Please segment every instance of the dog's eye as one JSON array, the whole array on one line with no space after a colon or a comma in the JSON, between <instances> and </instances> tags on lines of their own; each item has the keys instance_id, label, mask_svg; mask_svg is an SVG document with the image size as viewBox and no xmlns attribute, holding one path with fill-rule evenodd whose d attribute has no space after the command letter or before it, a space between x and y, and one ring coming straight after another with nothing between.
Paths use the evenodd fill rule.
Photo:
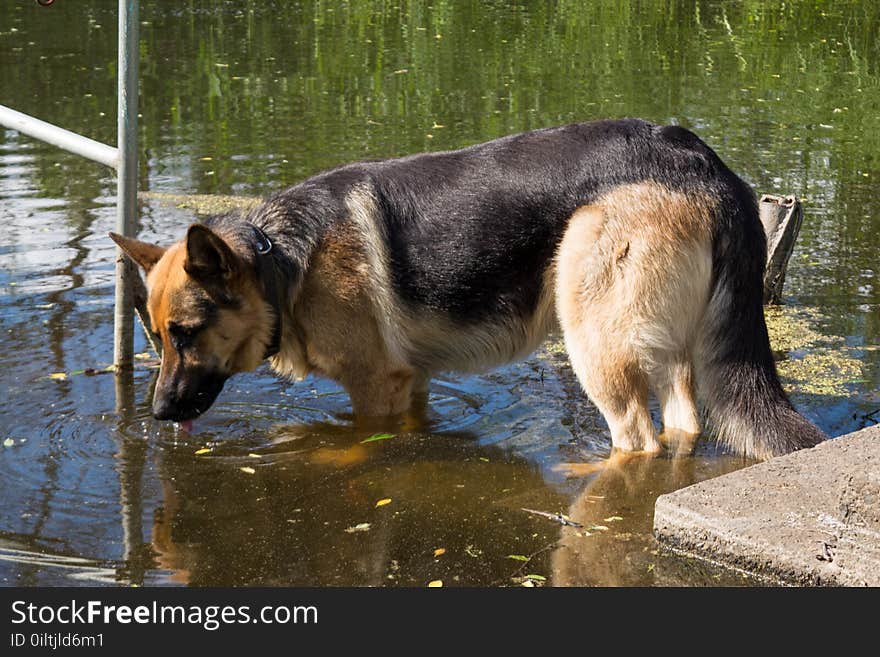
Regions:
<instances>
[{"instance_id":1,"label":"dog's eye","mask_svg":"<svg viewBox=\"0 0 880 657\"><path fill-rule=\"evenodd\" d=\"M174 348L179 351L191 346L196 336L204 327L200 325L196 326L184 326L171 322L168 326L168 330L171 341Z\"/></svg>"}]
</instances>

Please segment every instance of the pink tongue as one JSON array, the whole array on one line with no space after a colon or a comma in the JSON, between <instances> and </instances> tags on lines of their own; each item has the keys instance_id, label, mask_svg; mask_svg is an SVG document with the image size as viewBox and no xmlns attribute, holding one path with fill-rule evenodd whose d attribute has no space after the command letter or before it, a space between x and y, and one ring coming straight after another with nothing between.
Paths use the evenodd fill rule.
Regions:
<instances>
[{"instance_id":1,"label":"pink tongue","mask_svg":"<svg viewBox=\"0 0 880 657\"><path fill-rule=\"evenodd\" d=\"M180 428L186 432L191 433L193 428L193 420L187 420L179 422Z\"/></svg>"}]
</instances>

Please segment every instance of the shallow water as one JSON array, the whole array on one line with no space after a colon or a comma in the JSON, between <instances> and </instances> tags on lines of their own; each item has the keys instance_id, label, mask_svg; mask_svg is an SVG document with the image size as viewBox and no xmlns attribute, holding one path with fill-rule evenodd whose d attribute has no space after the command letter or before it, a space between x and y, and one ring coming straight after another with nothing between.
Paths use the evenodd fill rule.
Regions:
<instances>
[{"instance_id":1,"label":"shallow water","mask_svg":"<svg viewBox=\"0 0 880 657\"><path fill-rule=\"evenodd\" d=\"M528 360L479 376L445 376L432 383L427 430L364 443L371 433L353 428L347 397L327 381L279 382L265 370L233 379L191 435L149 417L151 361L142 360L130 378L72 372L106 367L112 359L113 245L105 236L114 224L115 180L103 167L0 129L0 550L0 583L30 585L111 584L417 585L518 585L527 574L551 584L739 584L745 579L660 552L649 535L655 496L747 464L704 443L693 458L636 460L621 469L567 478L560 464L599 461L610 452L606 426L575 385L554 341ZM786 308L771 318L782 374L797 406L833 436L880 420L880 299L876 200L880 175L878 3L791 4L679 2L627 10L565 2L512 6L502 3L401 3L157 2L142 2L141 190L180 193L262 195L345 161L462 146L525 129L609 116L636 116L691 126L757 189L805 196L806 218L787 278ZM0 102L107 142L115 139L115 5L97 0L58 1L48 10L26 1L0 4ZM194 212L152 199L141 204L141 236L163 242L178 238ZM563 527L522 509L566 513L583 528Z\"/></svg>"}]
</instances>

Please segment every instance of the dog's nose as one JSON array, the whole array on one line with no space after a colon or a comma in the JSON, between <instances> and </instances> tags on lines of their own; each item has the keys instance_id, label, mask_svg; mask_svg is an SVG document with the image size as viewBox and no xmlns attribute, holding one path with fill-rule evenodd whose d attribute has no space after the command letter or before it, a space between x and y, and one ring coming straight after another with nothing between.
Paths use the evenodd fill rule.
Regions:
<instances>
[{"instance_id":1,"label":"dog's nose","mask_svg":"<svg viewBox=\"0 0 880 657\"><path fill-rule=\"evenodd\" d=\"M174 420L178 419L179 412L178 405L173 401L167 397L165 398L156 398L153 403L152 412L155 419L160 420Z\"/></svg>"}]
</instances>

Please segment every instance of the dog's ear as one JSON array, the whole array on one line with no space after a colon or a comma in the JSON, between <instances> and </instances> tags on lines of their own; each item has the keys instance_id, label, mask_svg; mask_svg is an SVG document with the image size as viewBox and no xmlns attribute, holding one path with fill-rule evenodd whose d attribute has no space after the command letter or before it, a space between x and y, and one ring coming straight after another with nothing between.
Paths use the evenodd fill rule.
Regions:
<instances>
[{"instance_id":1,"label":"dog's ear","mask_svg":"<svg viewBox=\"0 0 880 657\"><path fill-rule=\"evenodd\" d=\"M165 252L165 248L123 236L110 231L109 236L132 260L143 268L147 274L159 260Z\"/></svg>"},{"instance_id":2,"label":"dog's ear","mask_svg":"<svg viewBox=\"0 0 880 657\"><path fill-rule=\"evenodd\" d=\"M184 263L184 269L188 275L205 287L215 287L227 285L237 273L239 265L239 261L236 255L224 240L207 227L201 224L194 224L189 227L186 238L186 257Z\"/></svg>"}]
</instances>

